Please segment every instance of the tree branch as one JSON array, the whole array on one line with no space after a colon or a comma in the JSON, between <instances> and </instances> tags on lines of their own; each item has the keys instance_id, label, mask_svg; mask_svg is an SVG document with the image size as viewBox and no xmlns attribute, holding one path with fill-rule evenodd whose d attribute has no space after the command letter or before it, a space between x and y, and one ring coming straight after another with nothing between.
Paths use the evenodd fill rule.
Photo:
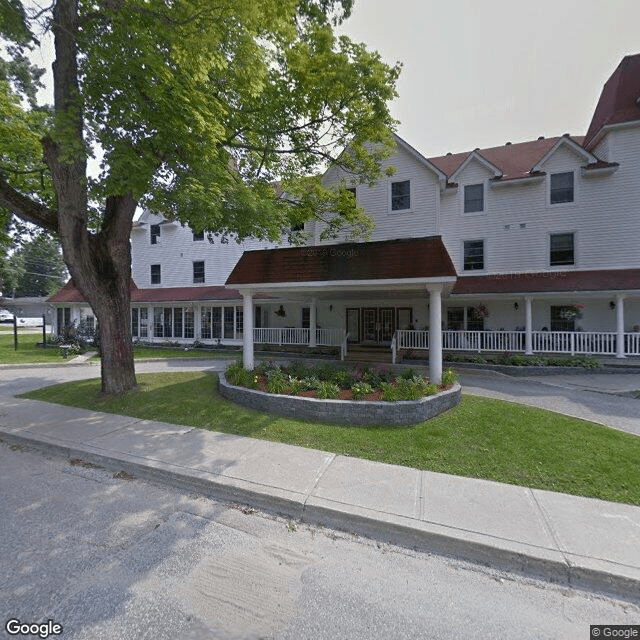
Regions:
<instances>
[{"instance_id":1,"label":"tree branch","mask_svg":"<svg viewBox=\"0 0 640 640\"><path fill-rule=\"evenodd\" d=\"M20 218L44 228L50 232L58 233L58 218L56 212L24 195L9 185L4 176L0 173L0 205L6 208Z\"/></svg>"}]
</instances>

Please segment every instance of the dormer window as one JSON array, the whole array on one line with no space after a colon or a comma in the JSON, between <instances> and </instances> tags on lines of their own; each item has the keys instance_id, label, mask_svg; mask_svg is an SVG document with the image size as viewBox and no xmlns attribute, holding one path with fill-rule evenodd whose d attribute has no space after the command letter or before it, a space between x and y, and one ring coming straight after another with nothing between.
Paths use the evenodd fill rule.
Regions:
<instances>
[{"instance_id":1,"label":"dormer window","mask_svg":"<svg viewBox=\"0 0 640 640\"><path fill-rule=\"evenodd\" d=\"M159 224L153 224L151 225L150 226L150 243L153 245L158 244L158 240L160 237L161 233Z\"/></svg>"},{"instance_id":2,"label":"dormer window","mask_svg":"<svg viewBox=\"0 0 640 640\"><path fill-rule=\"evenodd\" d=\"M410 180L403 180L405 181L391 182L391 210L396 211L407 210L411 208L410 185Z\"/></svg>"},{"instance_id":3,"label":"dormer window","mask_svg":"<svg viewBox=\"0 0 640 640\"><path fill-rule=\"evenodd\" d=\"M464 187L464 213L484 212L484 184L477 184L473 185L468 185Z\"/></svg>"},{"instance_id":4,"label":"dormer window","mask_svg":"<svg viewBox=\"0 0 640 640\"><path fill-rule=\"evenodd\" d=\"M550 204L570 203L574 201L574 176L573 172L566 172L562 173L551 174L550 179Z\"/></svg>"}]
</instances>

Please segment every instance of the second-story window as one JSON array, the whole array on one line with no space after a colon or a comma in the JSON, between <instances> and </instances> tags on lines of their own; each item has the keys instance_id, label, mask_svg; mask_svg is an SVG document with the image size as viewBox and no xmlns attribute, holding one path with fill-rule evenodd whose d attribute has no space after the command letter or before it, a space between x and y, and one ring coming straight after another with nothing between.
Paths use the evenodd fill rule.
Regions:
<instances>
[{"instance_id":1,"label":"second-story window","mask_svg":"<svg viewBox=\"0 0 640 640\"><path fill-rule=\"evenodd\" d=\"M570 203L574 201L574 176L573 172L566 172L562 173L551 174L550 179L550 204Z\"/></svg>"},{"instance_id":2,"label":"second-story window","mask_svg":"<svg viewBox=\"0 0 640 640\"><path fill-rule=\"evenodd\" d=\"M463 268L465 271L472 270L480 270L484 269L484 241L482 240L464 241L464 257Z\"/></svg>"},{"instance_id":3,"label":"second-story window","mask_svg":"<svg viewBox=\"0 0 640 640\"><path fill-rule=\"evenodd\" d=\"M484 211L484 184L476 184L472 185L468 185L464 187L464 212L467 213L480 212Z\"/></svg>"},{"instance_id":4,"label":"second-story window","mask_svg":"<svg viewBox=\"0 0 640 640\"><path fill-rule=\"evenodd\" d=\"M203 241L204 239L204 231L200 231L202 232L193 232L193 241Z\"/></svg>"},{"instance_id":5,"label":"second-story window","mask_svg":"<svg viewBox=\"0 0 640 640\"><path fill-rule=\"evenodd\" d=\"M151 274L151 284L161 284L161 264L154 264L150 266Z\"/></svg>"},{"instance_id":6,"label":"second-story window","mask_svg":"<svg viewBox=\"0 0 640 640\"><path fill-rule=\"evenodd\" d=\"M550 266L575 265L574 244L574 233L563 233L561 234L550 234Z\"/></svg>"},{"instance_id":7,"label":"second-story window","mask_svg":"<svg viewBox=\"0 0 640 640\"><path fill-rule=\"evenodd\" d=\"M193 261L193 283L205 283L205 265L204 261Z\"/></svg>"},{"instance_id":8,"label":"second-story window","mask_svg":"<svg viewBox=\"0 0 640 640\"><path fill-rule=\"evenodd\" d=\"M394 211L407 210L411 208L410 185L410 180L391 182L391 210Z\"/></svg>"},{"instance_id":9,"label":"second-story window","mask_svg":"<svg viewBox=\"0 0 640 640\"><path fill-rule=\"evenodd\" d=\"M161 234L160 228L160 224L154 224L150 225L150 242L152 245L157 244Z\"/></svg>"}]
</instances>

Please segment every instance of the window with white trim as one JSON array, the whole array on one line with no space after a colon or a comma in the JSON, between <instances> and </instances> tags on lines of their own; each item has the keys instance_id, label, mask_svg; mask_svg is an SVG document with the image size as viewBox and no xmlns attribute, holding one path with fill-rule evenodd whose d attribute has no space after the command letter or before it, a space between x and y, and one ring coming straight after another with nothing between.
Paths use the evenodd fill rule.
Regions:
<instances>
[{"instance_id":1,"label":"window with white trim","mask_svg":"<svg viewBox=\"0 0 640 640\"><path fill-rule=\"evenodd\" d=\"M161 284L161 264L154 264L150 266L151 284Z\"/></svg>"},{"instance_id":2,"label":"window with white trim","mask_svg":"<svg viewBox=\"0 0 640 640\"><path fill-rule=\"evenodd\" d=\"M159 239L161 235L161 229L159 224L151 224L150 227L150 242L152 245L157 244Z\"/></svg>"},{"instance_id":3,"label":"window with white trim","mask_svg":"<svg viewBox=\"0 0 640 640\"><path fill-rule=\"evenodd\" d=\"M409 210L411 207L410 180L391 182L391 210L394 211Z\"/></svg>"},{"instance_id":4,"label":"window with white trim","mask_svg":"<svg viewBox=\"0 0 640 640\"><path fill-rule=\"evenodd\" d=\"M193 261L193 284L200 283L205 283L205 261Z\"/></svg>"},{"instance_id":5,"label":"window with white trim","mask_svg":"<svg viewBox=\"0 0 640 640\"><path fill-rule=\"evenodd\" d=\"M484 184L467 185L464 188L464 212L467 213L484 212Z\"/></svg>"},{"instance_id":6,"label":"window with white trim","mask_svg":"<svg viewBox=\"0 0 640 640\"><path fill-rule=\"evenodd\" d=\"M473 240L471 241L464 241L464 251L463 268L465 271L476 270L484 270L484 240Z\"/></svg>"},{"instance_id":7,"label":"window with white trim","mask_svg":"<svg viewBox=\"0 0 640 640\"><path fill-rule=\"evenodd\" d=\"M550 266L575 265L574 233L562 233L560 234L550 234Z\"/></svg>"},{"instance_id":8,"label":"window with white trim","mask_svg":"<svg viewBox=\"0 0 640 640\"><path fill-rule=\"evenodd\" d=\"M550 179L550 204L570 203L574 202L574 176L573 172L565 172L561 173L551 174Z\"/></svg>"}]
</instances>

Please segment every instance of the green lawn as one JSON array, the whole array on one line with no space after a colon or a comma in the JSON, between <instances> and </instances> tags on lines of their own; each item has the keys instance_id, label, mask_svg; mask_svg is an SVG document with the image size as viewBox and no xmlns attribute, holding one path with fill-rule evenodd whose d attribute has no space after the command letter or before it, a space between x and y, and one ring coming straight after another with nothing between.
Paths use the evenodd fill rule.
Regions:
<instances>
[{"instance_id":1,"label":"green lawn","mask_svg":"<svg viewBox=\"0 0 640 640\"><path fill-rule=\"evenodd\" d=\"M25 397L120 414L298 445L373 460L469 477L483 478L513 484L640 505L640 438L595 424L543 410L505 402L465 395L460 405L444 415L412 427L365 427L308 422L274 416L245 409L221 398L217 390L218 379L215 374L200 372L138 374L139 390L117 398L101 398L98 380L69 383L28 393Z\"/></svg>"},{"instance_id":2,"label":"green lawn","mask_svg":"<svg viewBox=\"0 0 640 640\"><path fill-rule=\"evenodd\" d=\"M18 350L14 350L14 341L13 332L8 332L2 331L0 334L0 364L46 363L57 362L64 362L59 349L55 347L44 349L40 347L36 347L36 344L42 342L42 331L25 333L19 329L18 332Z\"/></svg>"}]
</instances>

